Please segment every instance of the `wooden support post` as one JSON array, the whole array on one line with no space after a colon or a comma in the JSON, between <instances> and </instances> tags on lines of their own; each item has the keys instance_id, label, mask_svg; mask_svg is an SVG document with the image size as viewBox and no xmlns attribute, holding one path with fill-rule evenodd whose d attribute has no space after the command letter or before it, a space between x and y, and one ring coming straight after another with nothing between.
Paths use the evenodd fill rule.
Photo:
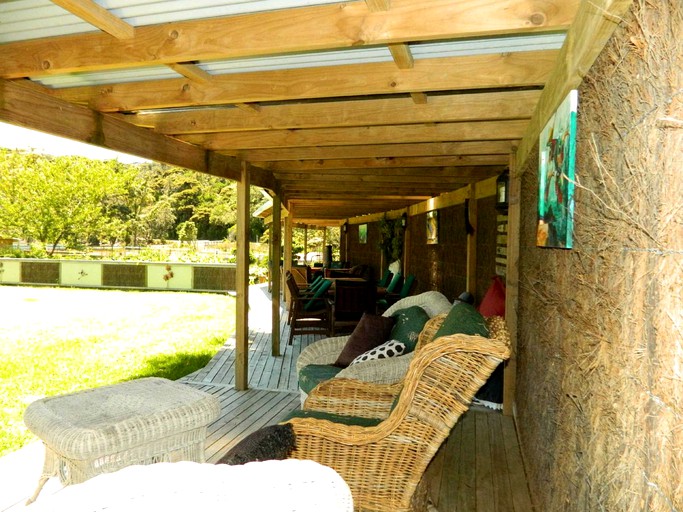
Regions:
<instances>
[{"instance_id":1,"label":"wooden support post","mask_svg":"<svg viewBox=\"0 0 683 512\"><path fill-rule=\"evenodd\" d=\"M304 228L304 265L308 265L308 254L309 250L308 249L308 225L305 225Z\"/></svg>"},{"instance_id":2,"label":"wooden support post","mask_svg":"<svg viewBox=\"0 0 683 512\"><path fill-rule=\"evenodd\" d=\"M271 249L271 270L272 286L271 290L272 306L272 326L271 330L272 350L272 355L276 357L280 355L280 306L281 286L280 263L282 251L281 250L281 201L279 195L273 196L273 208L270 243Z\"/></svg>"},{"instance_id":3,"label":"wooden support post","mask_svg":"<svg viewBox=\"0 0 683 512\"><path fill-rule=\"evenodd\" d=\"M410 223L410 219L407 215L407 209L406 211L406 223L404 231L402 258L403 269L404 275L408 274L410 267L410 259L411 237L411 233L409 227Z\"/></svg>"},{"instance_id":4,"label":"wooden support post","mask_svg":"<svg viewBox=\"0 0 683 512\"><path fill-rule=\"evenodd\" d=\"M472 233L468 233L467 238L466 285L466 290L476 297L476 277L477 255L477 203L476 186L473 184L469 186L469 202L465 202L469 210L465 214L469 216L469 223L474 229Z\"/></svg>"},{"instance_id":5,"label":"wooden support post","mask_svg":"<svg viewBox=\"0 0 683 512\"><path fill-rule=\"evenodd\" d=\"M249 222L250 188L249 172L245 162L241 167L241 178L237 183L237 243L236 276L237 299L236 308L236 349L235 372L235 389L245 391L248 387L248 320L249 254Z\"/></svg>"},{"instance_id":6,"label":"wooden support post","mask_svg":"<svg viewBox=\"0 0 683 512\"><path fill-rule=\"evenodd\" d=\"M286 271L291 271L292 265L292 241L293 229L291 212L285 219L284 248L283 267L286 275ZM290 294L288 288L284 287L287 307L289 307L290 299Z\"/></svg>"},{"instance_id":7,"label":"wooden support post","mask_svg":"<svg viewBox=\"0 0 683 512\"><path fill-rule=\"evenodd\" d=\"M516 357L517 351L518 315L519 269L518 265L519 257L521 194L521 177L516 168L516 154L512 153L510 161L509 195L508 218L507 248L506 285L505 316L507 326L510 334L511 346L511 355L505 367L504 374L504 382L503 411L505 415L514 415L516 380Z\"/></svg>"}]
</instances>

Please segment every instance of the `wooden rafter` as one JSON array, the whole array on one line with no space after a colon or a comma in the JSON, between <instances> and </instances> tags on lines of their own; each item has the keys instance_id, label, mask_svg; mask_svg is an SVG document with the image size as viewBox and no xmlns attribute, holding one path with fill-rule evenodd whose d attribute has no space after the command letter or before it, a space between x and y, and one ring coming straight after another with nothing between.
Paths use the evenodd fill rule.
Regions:
<instances>
[{"instance_id":1,"label":"wooden rafter","mask_svg":"<svg viewBox=\"0 0 683 512\"><path fill-rule=\"evenodd\" d=\"M112 14L106 9L91 0L50 0L55 4L59 6L98 28L104 32L121 40L129 40L135 36L135 28L129 24Z\"/></svg>"},{"instance_id":2,"label":"wooden rafter","mask_svg":"<svg viewBox=\"0 0 683 512\"><path fill-rule=\"evenodd\" d=\"M209 84L212 79L212 75L193 63L169 63L168 66L175 71L188 79L198 83Z\"/></svg>"}]
</instances>

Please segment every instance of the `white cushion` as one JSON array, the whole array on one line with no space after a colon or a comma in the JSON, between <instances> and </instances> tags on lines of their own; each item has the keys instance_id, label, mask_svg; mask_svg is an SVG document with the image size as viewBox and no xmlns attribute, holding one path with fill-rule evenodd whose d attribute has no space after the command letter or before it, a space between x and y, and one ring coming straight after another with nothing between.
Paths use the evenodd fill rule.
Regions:
<instances>
[{"instance_id":1,"label":"white cushion","mask_svg":"<svg viewBox=\"0 0 683 512\"><path fill-rule=\"evenodd\" d=\"M405 344L397 340L390 340L378 346L361 354L352 360L349 366L365 361L389 358L399 356L404 353L406 348Z\"/></svg>"},{"instance_id":2,"label":"white cushion","mask_svg":"<svg viewBox=\"0 0 683 512\"><path fill-rule=\"evenodd\" d=\"M353 512L353 499L349 488L337 471L313 461L289 459L247 463L243 465L207 464L188 462L162 463L140 466L129 466L116 472L102 474L77 485L72 485L51 496L41 496L28 510L35 512L146 512L152 511L181 512L196 510L207 512L246 511L253 512L291 511L304 512Z\"/></svg>"}]
</instances>

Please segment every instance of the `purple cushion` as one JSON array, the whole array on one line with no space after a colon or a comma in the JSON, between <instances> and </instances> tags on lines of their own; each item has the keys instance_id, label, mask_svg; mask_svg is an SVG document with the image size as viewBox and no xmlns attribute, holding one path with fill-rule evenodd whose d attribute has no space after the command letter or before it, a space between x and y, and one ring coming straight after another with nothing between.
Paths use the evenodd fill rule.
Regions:
<instances>
[{"instance_id":1,"label":"purple cushion","mask_svg":"<svg viewBox=\"0 0 683 512\"><path fill-rule=\"evenodd\" d=\"M343 368L348 367L355 358L371 349L376 347L388 340L395 321L394 317L386 317L364 313L337 359L334 365Z\"/></svg>"}]
</instances>

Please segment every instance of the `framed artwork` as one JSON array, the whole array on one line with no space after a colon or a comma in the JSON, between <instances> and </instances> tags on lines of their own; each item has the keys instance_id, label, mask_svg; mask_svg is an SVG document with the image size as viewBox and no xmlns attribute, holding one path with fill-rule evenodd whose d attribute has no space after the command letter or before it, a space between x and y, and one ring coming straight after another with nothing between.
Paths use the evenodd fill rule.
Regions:
<instances>
[{"instance_id":1,"label":"framed artwork","mask_svg":"<svg viewBox=\"0 0 683 512\"><path fill-rule=\"evenodd\" d=\"M427 244L438 244L438 210L427 212L426 217L426 236Z\"/></svg>"},{"instance_id":2,"label":"framed artwork","mask_svg":"<svg viewBox=\"0 0 683 512\"><path fill-rule=\"evenodd\" d=\"M360 224L359 227L359 243L362 244L366 244L367 242L367 224Z\"/></svg>"},{"instance_id":3,"label":"framed artwork","mask_svg":"<svg viewBox=\"0 0 683 512\"><path fill-rule=\"evenodd\" d=\"M537 240L537 246L556 248L572 248L573 239L574 189L578 90L572 90L549 120L540 135L539 146L539 186Z\"/></svg>"}]
</instances>

